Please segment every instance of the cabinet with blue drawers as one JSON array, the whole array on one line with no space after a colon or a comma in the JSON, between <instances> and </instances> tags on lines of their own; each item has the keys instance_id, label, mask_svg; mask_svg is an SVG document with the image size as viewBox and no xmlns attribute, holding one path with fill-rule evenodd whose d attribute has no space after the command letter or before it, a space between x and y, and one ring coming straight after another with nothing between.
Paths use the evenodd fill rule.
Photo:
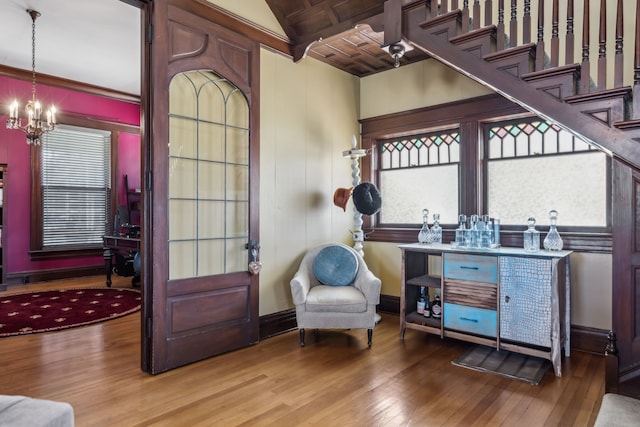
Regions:
<instances>
[{"instance_id":1,"label":"cabinet with blue drawers","mask_svg":"<svg viewBox=\"0 0 640 427\"><path fill-rule=\"evenodd\" d=\"M549 359L552 363L557 376L561 376L561 355L569 356L570 320L569 251L544 251L528 253L519 248L502 248L491 250L454 249L448 244L409 244L400 246L402 253L402 277L400 317L400 336L402 340L407 328L507 350ZM428 287L432 300L435 292L441 295L443 314L441 319L425 318L415 312L422 285Z\"/></svg>"}]
</instances>

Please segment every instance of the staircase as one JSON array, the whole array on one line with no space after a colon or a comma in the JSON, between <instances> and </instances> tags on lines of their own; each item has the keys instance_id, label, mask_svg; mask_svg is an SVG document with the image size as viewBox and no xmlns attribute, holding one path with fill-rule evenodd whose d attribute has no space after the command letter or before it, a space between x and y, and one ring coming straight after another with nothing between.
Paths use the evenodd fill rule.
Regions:
<instances>
[{"instance_id":1,"label":"staircase","mask_svg":"<svg viewBox=\"0 0 640 427\"><path fill-rule=\"evenodd\" d=\"M388 0L385 5L384 26L384 46L407 43L541 117L557 124L615 158L612 196L613 266L613 327L616 332L618 346L615 351L615 363L607 366L607 390L619 390L618 383L640 380L640 336L636 336L637 325L634 291L640 283L640 261L640 214L640 147L640 0L576 0L540 0L533 2L529 0L464 0ZM597 43L591 43L591 32L598 34ZM636 43L624 46L625 35ZM625 69L625 57L632 60L633 65ZM577 21L581 30L578 38L574 34ZM578 46L580 51L580 61L573 60ZM625 15L633 22L624 29ZM607 13L615 12L615 19L607 19ZM615 9L605 7L615 1ZM613 46L614 53L609 54L608 46ZM597 58L591 59L592 52L597 52ZM598 22L592 30L590 22Z\"/></svg>"},{"instance_id":2,"label":"staircase","mask_svg":"<svg viewBox=\"0 0 640 427\"><path fill-rule=\"evenodd\" d=\"M640 170L640 63L626 74L634 78L633 85L623 86L624 65L624 35L622 15L637 12L637 6L632 10L623 10L624 1L617 0L615 52L611 59L607 57L607 12L605 0L600 0L598 56L593 68L589 57L591 48L589 37L591 16L582 12L584 4L589 4L589 0L579 0L582 21L582 57L579 63L574 62L575 39L573 29L575 19L573 1L510 0L510 19L507 32L505 20L505 0L466 1L448 0L414 1L388 0L385 17L385 46L397 43L403 39L430 56L509 99L541 117L556 123L623 162ZM560 6L566 9L561 12L566 19L561 65L559 27ZM386 31L394 26L386 23L395 19L400 14L402 22L400 31ZM537 17L536 42L532 42L532 7ZM543 7L550 3L551 13ZM598 70L593 76L592 69ZM606 86L611 79L611 87Z\"/></svg>"}]
</instances>

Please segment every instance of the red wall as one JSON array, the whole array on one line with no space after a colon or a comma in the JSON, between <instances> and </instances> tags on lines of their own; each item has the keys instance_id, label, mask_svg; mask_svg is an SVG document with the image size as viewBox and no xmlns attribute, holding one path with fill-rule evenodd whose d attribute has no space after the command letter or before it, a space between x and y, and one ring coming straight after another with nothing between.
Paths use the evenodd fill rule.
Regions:
<instances>
[{"instance_id":1,"label":"red wall","mask_svg":"<svg viewBox=\"0 0 640 427\"><path fill-rule=\"evenodd\" d=\"M5 270L6 274L63 268L98 265L103 263L102 257L77 257L70 259L40 260L32 261L29 255L30 229L30 216L24 213L30 211L30 148L22 131L6 129L5 122L8 117L9 105L16 98L20 104L20 112L22 118L25 101L31 98L31 82L12 79L0 75L0 163L8 164L5 179L4 204L5 208L5 223L3 229L5 241ZM64 113L140 126L140 108L138 104L120 101L80 92L42 85L36 85L37 97L46 109L54 103L57 110ZM121 134L117 151L129 153L119 164L119 176L126 174L137 179L136 187L140 187L140 144L138 135Z\"/></svg>"}]
</instances>

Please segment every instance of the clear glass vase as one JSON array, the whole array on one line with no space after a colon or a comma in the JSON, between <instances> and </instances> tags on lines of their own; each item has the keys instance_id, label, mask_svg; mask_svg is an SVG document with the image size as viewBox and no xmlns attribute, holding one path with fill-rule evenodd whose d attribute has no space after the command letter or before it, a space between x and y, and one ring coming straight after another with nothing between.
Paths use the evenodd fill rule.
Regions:
<instances>
[{"instance_id":1,"label":"clear glass vase","mask_svg":"<svg viewBox=\"0 0 640 427\"><path fill-rule=\"evenodd\" d=\"M428 213L429 213L428 209L423 209L422 213L423 215L423 223L422 227L419 232L418 237L418 242L424 244L429 243L430 238L431 240L431 235L430 230L428 224Z\"/></svg>"},{"instance_id":2,"label":"clear glass vase","mask_svg":"<svg viewBox=\"0 0 640 427\"><path fill-rule=\"evenodd\" d=\"M432 241L434 243L442 243L442 228L440 224L440 214L434 214L433 216L434 220L434 223L431 229Z\"/></svg>"},{"instance_id":3,"label":"clear glass vase","mask_svg":"<svg viewBox=\"0 0 640 427\"><path fill-rule=\"evenodd\" d=\"M550 226L549 232L543 241L543 245L546 250L555 251L559 251L563 249L563 241L557 229L557 221L558 213L556 210L552 210L549 212Z\"/></svg>"},{"instance_id":4,"label":"clear glass vase","mask_svg":"<svg viewBox=\"0 0 640 427\"><path fill-rule=\"evenodd\" d=\"M535 218L531 217L528 220L528 229L524 231L523 236L523 246L525 251L530 252L536 252L540 250L540 233L535 228Z\"/></svg>"}]
</instances>

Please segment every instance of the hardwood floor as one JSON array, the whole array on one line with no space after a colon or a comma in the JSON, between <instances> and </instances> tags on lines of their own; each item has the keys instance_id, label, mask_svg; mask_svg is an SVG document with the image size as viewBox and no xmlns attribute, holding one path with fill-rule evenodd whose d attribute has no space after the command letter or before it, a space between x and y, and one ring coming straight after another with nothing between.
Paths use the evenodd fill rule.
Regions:
<instances>
[{"instance_id":1,"label":"hardwood floor","mask_svg":"<svg viewBox=\"0 0 640 427\"><path fill-rule=\"evenodd\" d=\"M514 426L593 426L604 391L604 357L576 351L563 360L563 377L557 378L549 370L538 387L451 365L451 361L467 349L469 344L408 330L403 341L398 340L399 322L397 316L382 314L382 322L374 329L373 346L368 350L366 330L321 331L318 342L308 333L306 347L300 349L297 330L264 340L256 345L155 376L140 371L140 314L136 314L99 324L57 332L0 339L0 393L28 396L69 402L74 408L77 426L301 426ZM57 287L104 286L103 276L9 288L8 292ZM130 287L130 278L114 277L114 286Z\"/></svg>"}]
</instances>

